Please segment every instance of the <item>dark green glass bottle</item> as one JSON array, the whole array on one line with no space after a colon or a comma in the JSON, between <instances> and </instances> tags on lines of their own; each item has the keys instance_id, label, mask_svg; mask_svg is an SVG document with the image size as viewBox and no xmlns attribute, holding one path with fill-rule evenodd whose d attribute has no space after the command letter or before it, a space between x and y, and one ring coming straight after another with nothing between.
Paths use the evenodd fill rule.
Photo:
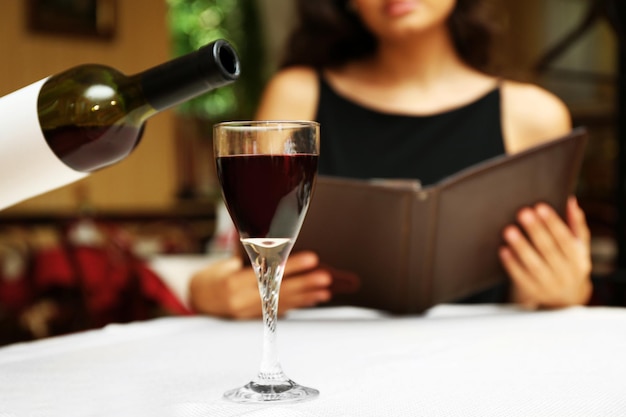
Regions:
<instances>
[{"instance_id":1,"label":"dark green glass bottle","mask_svg":"<svg viewBox=\"0 0 626 417\"><path fill-rule=\"evenodd\" d=\"M152 115L219 87L229 84L238 78L240 71L237 54L230 44L223 40L218 40L194 52L131 76L127 76L115 69L101 65L81 65L50 77L41 88L37 105L40 125L46 141L54 153L72 169L83 172L91 172L115 163L129 155L139 142L144 123Z\"/></svg>"}]
</instances>

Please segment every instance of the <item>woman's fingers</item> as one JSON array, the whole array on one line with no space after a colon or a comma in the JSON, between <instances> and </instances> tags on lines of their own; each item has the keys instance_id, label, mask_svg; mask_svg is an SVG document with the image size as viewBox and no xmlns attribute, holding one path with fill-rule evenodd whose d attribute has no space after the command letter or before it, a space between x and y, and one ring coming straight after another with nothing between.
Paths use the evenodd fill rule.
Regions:
<instances>
[{"instance_id":1,"label":"woman's fingers","mask_svg":"<svg viewBox=\"0 0 626 417\"><path fill-rule=\"evenodd\" d=\"M567 218L568 224L573 234L585 244L588 246L590 242L590 231L586 221L586 217L583 211L578 204L577 200L573 195L568 199L567 206Z\"/></svg>"},{"instance_id":2,"label":"woman's fingers","mask_svg":"<svg viewBox=\"0 0 626 417\"><path fill-rule=\"evenodd\" d=\"M316 253L309 251L301 251L292 253L288 258L285 267L284 276L286 277L313 269L319 266L319 259Z\"/></svg>"},{"instance_id":3,"label":"woman's fingers","mask_svg":"<svg viewBox=\"0 0 626 417\"><path fill-rule=\"evenodd\" d=\"M499 251L501 261L514 283L514 292L516 301L526 304L548 307L558 307L585 303L590 295L590 274L591 264L589 252L589 233L584 214L573 200L568 202L567 225L550 206L541 203L532 208L525 208L519 211L518 220L524 232L516 226L509 226L502 232L507 245Z\"/></svg>"},{"instance_id":4,"label":"woman's fingers","mask_svg":"<svg viewBox=\"0 0 626 417\"><path fill-rule=\"evenodd\" d=\"M538 301L541 297L541 288L537 282L527 271L524 266L513 252L511 248L505 246L500 248L499 255L501 262L507 273L513 282L514 294L513 299L518 303L529 308L536 308L538 305Z\"/></svg>"},{"instance_id":5,"label":"woman's fingers","mask_svg":"<svg viewBox=\"0 0 626 417\"><path fill-rule=\"evenodd\" d=\"M280 297L280 305L284 308L288 308L309 307L329 300L331 296L330 286L332 282L332 278L328 272L320 269L316 269L305 274L291 277L283 282L281 286Z\"/></svg>"},{"instance_id":6,"label":"woman's fingers","mask_svg":"<svg viewBox=\"0 0 626 417\"><path fill-rule=\"evenodd\" d=\"M524 235L518 227L512 225L505 228L503 236L506 242L526 272L526 275L536 280L543 281L550 273L549 268L542 257L536 249Z\"/></svg>"}]
</instances>

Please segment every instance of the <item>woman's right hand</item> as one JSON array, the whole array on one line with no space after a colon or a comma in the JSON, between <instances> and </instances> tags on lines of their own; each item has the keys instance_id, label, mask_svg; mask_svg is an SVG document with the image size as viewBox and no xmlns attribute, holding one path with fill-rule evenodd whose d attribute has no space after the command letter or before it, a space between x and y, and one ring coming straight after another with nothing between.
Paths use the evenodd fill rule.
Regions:
<instances>
[{"instance_id":1,"label":"woman's right hand","mask_svg":"<svg viewBox=\"0 0 626 417\"><path fill-rule=\"evenodd\" d=\"M244 265L240 257L235 256L211 264L193 276L190 283L190 303L193 310L198 313L228 318L241 319L248 319L262 317L262 311L256 276L252 268ZM283 314L290 309L296 308L311 307L330 299L332 278L329 272L320 268L318 256L312 252L304 251L291 254L287 262L280 292L279 303L279 314Z\"/></svg>"}]
</instances>

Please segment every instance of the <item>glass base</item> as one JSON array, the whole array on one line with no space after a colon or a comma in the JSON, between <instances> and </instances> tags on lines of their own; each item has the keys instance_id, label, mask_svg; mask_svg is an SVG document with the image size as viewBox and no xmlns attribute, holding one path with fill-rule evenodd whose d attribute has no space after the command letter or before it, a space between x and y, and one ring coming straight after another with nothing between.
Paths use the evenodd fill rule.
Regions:
<instances>
[{"instance_id":1,"label":"glass base","mask_svg":"<svg viewBox=\"0 0 626 417\"><path fill-rule=\"evenodd\" d=\"M234 402L245 403L289 402L299 402L313 399L319 396L319 391L312 388L302 386L290 380L287 380L268 384L264 384L253 381L242 387L230 390L224 394L224 398Z\"/></svg>"}]
</instances>

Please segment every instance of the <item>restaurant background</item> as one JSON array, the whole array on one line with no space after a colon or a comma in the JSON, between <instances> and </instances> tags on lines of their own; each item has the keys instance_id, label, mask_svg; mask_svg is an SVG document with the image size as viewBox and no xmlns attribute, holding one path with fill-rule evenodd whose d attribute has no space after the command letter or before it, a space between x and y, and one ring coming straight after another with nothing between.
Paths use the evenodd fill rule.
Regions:
<instances>
[{"instance_id":1,"label":"restaurant background","mask_svg":"<svg viewBox=\"0 0 626 417\"><path fill-rule=\"evenodd\" d=\"M293 0L240 0L248 14L243 37L234 43L242 53L242 75L236 105L239 112L196 116L181 108L160 113L148 121L142 142L133 154L122 162L93 174L81 181L36 197L0 212L0 272L6 275L17 236L29 250L56 242L66 242L68 226L88 216L124 227L130 238L129 249L143 257L158 253L204 252L214 230L214 204L218 200L211 156L210 125L221 118L250 118L263 83L274 70L285 37L293 23ZM606 2L590 0L530 0L522 2L494 0L503 17L503 35L498 39L496 67L508 76L537 82L563 98L572 111L575 125L585 125L590 129L591 137L577 190L580 203L586 211L594 240L594 273L605 274L612 270L615 257L617 164L618 148L616 122L618 55L616 36L602 13L560 52L552 56L553 48L581 27L593 5ZM90 62L107 64L129 75L168 60L181 50L171 19L170 5L183 3L191 7L226 4L217 0L75 0L71 2L6 0L0 7L0 84L0 96L72 66ZM105 28L99 33L100 21L95 19L96 30L67 31L63 25L33 27L30 12L46 3L91 4L105 21ZM227 17L204 10L197 16L202 24L217 25ZM37 169L25 163L23 169ZM242 13L241 7L231 13Z\"/></svg>"}]
</instances>

